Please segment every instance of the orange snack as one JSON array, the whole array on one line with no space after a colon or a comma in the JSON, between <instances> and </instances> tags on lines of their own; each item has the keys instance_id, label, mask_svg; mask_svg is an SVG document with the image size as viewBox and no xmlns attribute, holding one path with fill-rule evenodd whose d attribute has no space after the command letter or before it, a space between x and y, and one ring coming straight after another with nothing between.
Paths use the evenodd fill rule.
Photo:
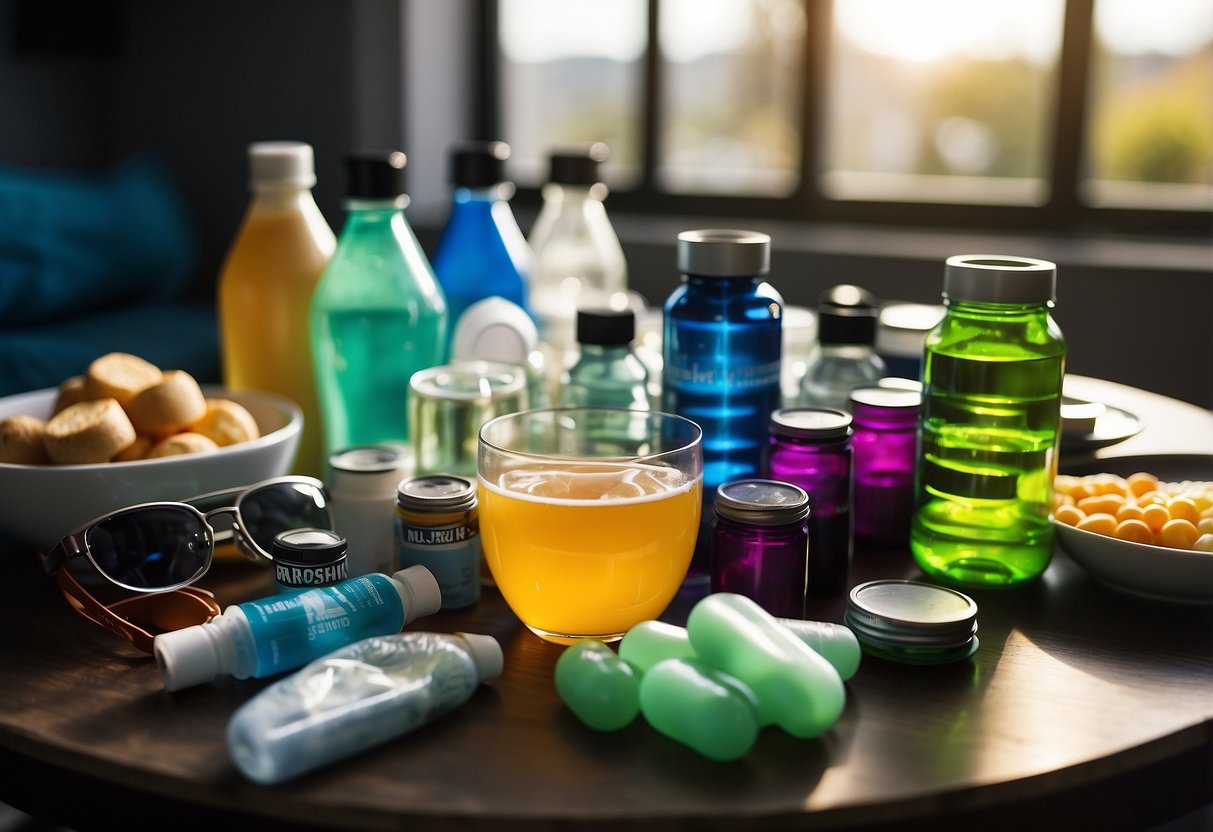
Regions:
<instances>
[{"instance_id":1,"label":"orange snack","mask_svg":"<svg viewBox=\"0 0 1213 832\"><path fill-rule=\"evenodd\" d=\"M1200 535L1197 529L1191 522L1181 519L1172 519L1166 523L1158 533L1158 540L1161 545L1175 548L1190 549Z\"/></svg>"},{"instance_id":2,"label":"orange snack","mask_svg":"<svg viewBox=\"0 0 1213 832\"><path fill-rule=\"evenodd\" d=\"M1087 516L1074 505L1061 505L1054 512L1054 518L1058 521L1068 525L1075 526Z\"/></svg>"},{"instance_id":3,"label":"orange snack","mask_svg":"<svg viewBox=\"0 0 1213 832\"><path fill-rule=\"evenodd\" d=\"M1112 535L1117 525L1117 521L1113 515L1104 513L1096 513L1098 514L1088 515L1076 524L1076 528L1109 536Z\"/></svg>"},{"instance_id":4,"label":"orange snack","mask_svg":"<svg viewBox=\"0 0 1213 832\"><path fill-rule=\"evenodd\" d=\"M1153 531L1141 520L1128 519L1118 523L1113 533L1116 538L1138 543L1154 544L1155 538Z\"/></svg>"}]
</instances>

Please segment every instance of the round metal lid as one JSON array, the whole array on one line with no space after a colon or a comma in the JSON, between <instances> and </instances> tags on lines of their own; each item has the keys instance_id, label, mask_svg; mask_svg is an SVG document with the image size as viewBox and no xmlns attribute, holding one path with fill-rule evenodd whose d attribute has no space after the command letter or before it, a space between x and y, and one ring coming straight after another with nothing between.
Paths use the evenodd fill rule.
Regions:
<instances>
[{"instance_id":1,"label":"round metal lid","mask_svg":"<svg viewBox=\"0 0 1213 832\"><path fill-rule=\"evenodd\" d=\"M402 448L383 445L353 447L335 452L328 458L331 467L344 473L361 474L374 474L398 470L409 454Z\"/></svg>"},{"instance_id":2,"label":"round metal lid","mask_svg":"<svg viewBox=\"0 0 1213 832\"><path fill-rule=\"evenodd\" d=\"M849 395L851 402L884 409L897 409L916 408L920 406L922 397L920 384L916 390L908 386L891 386L881 383L873 385L857 387L852 390Z\"/></svg>"},{"instance_id":3,"label":"round metal lid","mask_svg":"<svg viewBox=\"0 0 1213 832\"><path fill-rule=\"evenodd\" d=\"M990 303L1023 304L1044 303L1055 299L1056 279L1056 266L1051 262L1034 258L999 255L957 255L948 257L945 263L944 294L948 299Z\"/></svg>"},{"instance_id":4,"label":"round metal lid","mask_svg":"<svg viewBox=\"0 0 1213 832\"><path fill-rule=\"evenodd\" d=\"M471 505L475 498L475 485L467 479L452 475L439 474L408 479L400 483L397 490L397 504L425 511L453 510Z\"/></svg>"},{"instance_id":5,"label":"round metal lid","mask_svg":"<svg viewBox=\"0 0 1213 832\"><path fill-rule=\"evenodd\" d=\"M328 562L346 555L347 539L329 530L312 528L303 528L284 531L275 536L272 547L275 560L298 564L311 564Z\"/></svg>"},{"instance_id":6,"label":"round metal lid","mask_svg":"<svg viewBox=\"0 0 1213 832\"><path fill-rule=\"evenodd\" d=\"M845 623L854 630L859 638L881 648L933 648L945 650L967 645L974 639L977 628L977 605L971 598L956 590L915 581L897 580L877 580L858 585L851 590L845 615Z\"/></svg>"},{"instance_id":7,"label":"round metal lid","mask_svg":"<svg viewBox=\"0 0 1213 832\"><path fill-rule=\"evenodd\" d=\"M809 497L803 489L790 483L761 479L745 479L724 483L718 487L715 504L715 509L718 514L734 520L759 525L785 525L802 520L809 515Z\"/></svg>"},{"instance_id":8,"label":"round metal lid","mask_svg":"<svg viewBox=\"0 0 1213 832\"><path fill-rule=\"evenodd\" d=\"M852 416L844 411L824 408L794 407L775 410L770 417L769 426L772 433L794 437L824 440L845 438L851 434Z\"/></svg>"}]
</instances>

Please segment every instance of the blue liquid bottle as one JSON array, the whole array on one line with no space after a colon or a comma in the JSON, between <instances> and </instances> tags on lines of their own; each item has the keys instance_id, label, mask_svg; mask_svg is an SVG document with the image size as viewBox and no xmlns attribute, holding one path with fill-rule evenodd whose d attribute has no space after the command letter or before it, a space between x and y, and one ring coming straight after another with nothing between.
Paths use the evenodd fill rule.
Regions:
<instances>
[{"instance_id":1,"label":"blue liquid bottle","mask_svg":"<svg viewBox=\"0 0 1213 832\"><path fill-rule=\"evenodd\" d=\"M682 232L677 239L678 268L684 274L682 285L671 294L664 307L663 369L663 410L694 420L703 429L704 497L703 518L688 581L699 584L707 582L711 539L712 505L718 486L730 480L759 477L768 434L769 416L780 404L781 323L783 304L780 294L761 277L769 271L770 237L760 232L712 229Z\"/></svg>"},{"instance_id":2,"label":"blue liquid bottle","mask_svg":"<svg viewBox=\"0 0 1213 832\"><path fill-rule=\"evenodd\" d=\"M404 153L390 152L347 157L350 181L346 203L348 218L338 240L337 248L313 295L310 313L311 340L327 453L355 446L385 444L408 446L408 384L413 372L443 363L448 316L444 297L423 252L404 216Z\"/></svg>"},{"instance_id":3,"label":"blue liquid bottle","mask_svg":"<svg viewBox=\"0 0 1213 832\"><path fill-rule=\"evenodd\" d=\"M527 287L532 267L532 254L508 203L515 187L504 179L504 163L510 152L504 141L457 145L451 152L451 180L454 187L453 201L448 220L433 256L433 267L448 304L449 324L448 344L465 308L487 297L499 296L527 310Z\"/></svg>"}]
</instances>

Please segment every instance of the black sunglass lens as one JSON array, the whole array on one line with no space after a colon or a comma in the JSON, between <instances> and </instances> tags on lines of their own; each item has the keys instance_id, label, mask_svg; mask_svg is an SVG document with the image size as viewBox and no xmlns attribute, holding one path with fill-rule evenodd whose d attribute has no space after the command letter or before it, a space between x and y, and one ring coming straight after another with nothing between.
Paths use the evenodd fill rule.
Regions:
<instances>
[{"instance_id":1,"label":"black sunglass lens","mask_svg":"<svg viewBox=\"0 0 1213 832\"><path fill-rule=\"evenodd\" d=\"M242 498L238 507L243 527L264 553L271 553L275 536L281 532L301 528L332 529L332 523L324 492L320 488L304 483L279 483L248 493Z\"/></svg>"},{"instance_id":2,"label":"black sunglass lens","mask_svg":"<svg viewBox=\"0 0 1213 832\"><path fill-rule=\"evenodd\" d=\"M202 519L192 512L180 507L160 506L133 510L103 521L88 531L87 540L89 552L97 568L114 581L138 589L159 589L184 583L195 577L207 564L210 548L208 529Z\"/></svg>"}]
</instances>

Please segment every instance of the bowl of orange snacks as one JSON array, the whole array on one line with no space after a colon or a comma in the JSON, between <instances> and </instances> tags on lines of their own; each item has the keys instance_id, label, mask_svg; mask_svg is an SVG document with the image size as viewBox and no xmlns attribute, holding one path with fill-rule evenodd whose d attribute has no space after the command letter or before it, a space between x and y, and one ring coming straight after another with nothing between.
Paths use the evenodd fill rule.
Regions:
<instances>
[{"instance_id":1,"label":"bowl of orange snacks","mask_svg":"<svg viewBox=\"0 0 1213 832\"><path fill-rule=\"evenodd\" d=\"M1170 601L1213 604L1213 455L1160 455L1097 459L1058 475L1054 481L1054 524L1060 545L1068 555L1104 584L1127 592Z\"/></svg>"}]
</instances>

